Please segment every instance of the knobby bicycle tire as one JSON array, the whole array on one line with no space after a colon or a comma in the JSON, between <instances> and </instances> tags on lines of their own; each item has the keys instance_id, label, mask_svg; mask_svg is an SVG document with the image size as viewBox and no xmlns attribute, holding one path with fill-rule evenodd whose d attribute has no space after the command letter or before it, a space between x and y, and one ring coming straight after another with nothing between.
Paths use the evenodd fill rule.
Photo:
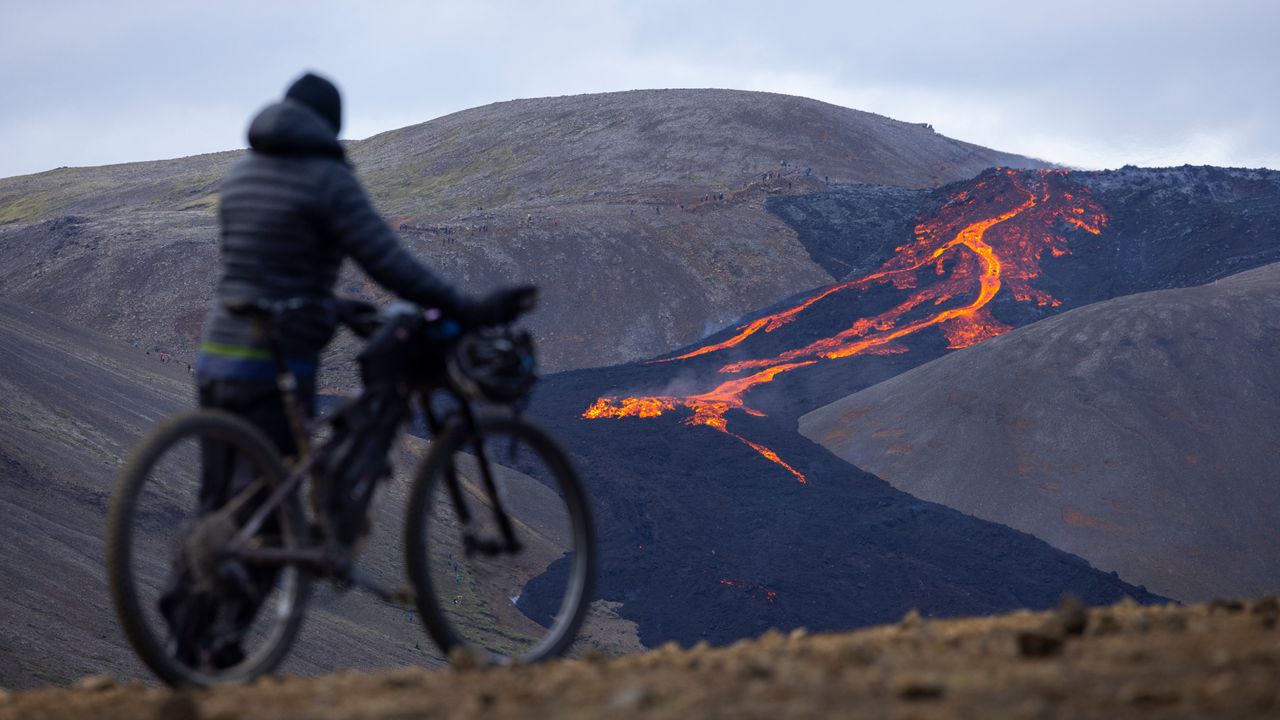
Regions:
<instances>
[{"instance_id":1,"label":"knobby bicycle tire","mask_svg":"<svg viewBox=\"0 0 1280 720\"><path fill-rule=\"evenodd\" d=\"M464 424L455 420L432 442L429 452L420 465L410 492L404 537L408 570L417 598L418 609L428 633L439 648L447 655L460 646L482 651L481 661L495 663L511 661L533 662L563 654L572 644L581 625L592 597L596 551L594 531L584 490L566 454L546 432L525 420L506 416L481 416L476 422L478 430L500 455L504 437L509 442L521 442L532 452L550 474L551 490L560 494L567 517L570 555L562 558L568 565L564 594L546 632L529 651L510 655L469 642L467 631L454 625L445 611L443 588L436 587L430 565L439 562L440 549L431 548L432 518L443 491L441 484L458 453L470 453L473 439Z\"/></svg>"},{"instance_id":2,"label":"knobby bicycle tire","mask_svg":"<svg viewBox=\"0 0 1280 720\"><path fill-rule=\"evenodd\" d=\"M273 631L264 647L233 667L213 673L183 664L166 649L166 643L147 619L134 566L134 536L138 499L148 482L157 482L152 473L169 454L176 454L184 441L210 439L227 444L246 454L250 462L267 477L269 487L281 482L286 474L277 450L262 432L248 422L229 413L211 409L200 409L178 414L156 425L135 447L118 475L108 512L106 534L107 574L116 614L130 644L142 660L163 682L172 686L200 686L244 682L274 670L287 655L301 627L311 580L305 569L295 568L286 599L288 613L278 613L283 618L278 631ZM295 492L281 505L281 535L286 547L299 545L304 528L304 516L300 496ZM173 552L171 547L160 551Z\"/></svg>"}]
</instances>

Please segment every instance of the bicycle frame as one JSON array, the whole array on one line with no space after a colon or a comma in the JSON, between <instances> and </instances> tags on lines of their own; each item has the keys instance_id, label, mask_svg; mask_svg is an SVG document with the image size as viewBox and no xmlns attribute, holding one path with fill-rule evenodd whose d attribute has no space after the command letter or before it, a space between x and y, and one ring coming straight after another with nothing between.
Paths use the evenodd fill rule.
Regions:
<instances>
[{"instance_id":1,"label":"bicycle frame","mask_svg":"<svg viewBox=\"0 0 1280 720\"><path fill-rule=\"evenodd\" d=\"M297 395L299 381L288 366L276 332L274 319L263 313L254 316L266 340L276 371L276 381L299 454L291 465L289 474L256 509L225 550L226 554L249 563L275 565L298 564L327 575L340 575L349 571L350 559L331 547L321 546L290 549L251 547L251 540L291 493L299 492L321 454L313 451L311 439L313 433L325 425L331 425L357 404L360 397L349 399L329 415L309 421L302 413ZM432 395L442 392L450 396L457 408L456 413L471 438L484 489L501 535L501 542L478 540L470 531L472 518L464 499L458 473L451 460L447 464L446 480L447 490L463 527L465 551L494 555L503 552L515 553L521 549L497 486L470 400L447 383L435 383L418 389L408 399L411 409L416 398L432 437L439 437L448 418L439 418L432 405ZM263 489L260 480L252 483L233 498L224 509L232 511L244 505Z\"/></svg>"},{"instance_id":2,"label":"bicycle frame","mask_svg":"<svg viewBox=\"0 0 1280 720\"><path fill-rule=\"evenodd\" d=\"M460 649L487 663L532 662L568 651L589 608L596 548L589 503L568 452L547 431L521 416L537 378L531 335L509 324L534 305L532 288L494 296L505 324L469 324L427 308L396 304L380 310L363 301L304 298L237 300L223 306L260 332L253 343L276 381L256 396L274 407L275 420L238 416L234 408L204 407L165 419L139 442L118 475L107 517L107 575L120 624L138 656L167 684L202 686L250 679L276 670L297 638L313 583L326 580L338 590L360 589L392 605L412 607L443 654ZM323 401L324 413L313 419L311 381L292 372L282 348L292 353L292 311L310 311L316 303L368 342L359 357L363 389L357 397ZM358 562L374 525L386 525L392 512L372 501L394 466L406 477L402 547L407 584L393 588ZM414 459L391 451L398 432L423 432L429 443L410 446ZM199 489L196 504L173 496ZM193 503L183 518L173 511Z\"/></svg>"}]
</instances>

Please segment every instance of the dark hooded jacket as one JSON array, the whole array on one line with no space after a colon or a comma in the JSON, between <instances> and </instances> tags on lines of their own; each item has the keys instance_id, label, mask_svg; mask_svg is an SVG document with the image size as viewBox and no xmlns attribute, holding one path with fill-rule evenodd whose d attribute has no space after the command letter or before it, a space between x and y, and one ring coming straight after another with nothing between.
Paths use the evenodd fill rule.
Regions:
<instances>
[{"instance_id":1,"label":"dark hooded jacket","mask_svg":"<svg viewBox=\"0 0 1280 720\"><path fill-rule=\"evenodd\" d=\"M456 290L431 273L405 250L398 238L377 213L353 173L334 129L311 109L288 98L261 111L249 128L250 153L229 171L220 190L221 274L207 319L197 371L200 378L272 378L274 373L265 341L258 336L252 320L231 314L223 307L226 301L303 298L314 301L287 317L282 328L283 347L295 371L305 375L316 370L319 353L333 336L337 321L332 302L333 290L342 260L350 255L373 279L406 300L454 313L465 313L467 302Z\"/></svg>"}]
</instances>

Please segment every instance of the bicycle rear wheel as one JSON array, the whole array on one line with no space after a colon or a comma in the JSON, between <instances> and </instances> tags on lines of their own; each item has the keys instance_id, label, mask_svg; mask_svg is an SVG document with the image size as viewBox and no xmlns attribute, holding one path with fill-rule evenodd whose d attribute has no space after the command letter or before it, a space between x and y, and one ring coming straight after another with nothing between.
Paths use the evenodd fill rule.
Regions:
<instances>
[{"instance_id":1,"label":"bicycle rear wheel","mask_svg":"<svg viewBox=\"0 0 1280 720\"><path fill-rule=\"evenodd\" d=\"M204 409L182 413L156 425L132 452L117 479L108 513L106 544L108 578L117 615L131 645L147 666L165 683L175 686L205 686L246 681L273 670L285 657L300 628L310 581L307 571L290 564L277 569L246 566L222 556L221 549L252 510L286 475L278 455L268 439L248 422L222 411ZM297 548L305 528L300 498L294 492L253 540L260 547ZM239 509L208 507L222 502L201 497L202 475L220 463L226 476L258 490L241 494ZM175 635L198 635L219 624L233 623L242 634L239 645L217 657L211 656L206 643L182 641ZM232 612L245 619L227 620ZM161 612L162 598L170 610Z\"/></svg>"},{"instance_id":2,"label":"bicycle rear wheel","mask_svg":"<svg viewBox=\"0 0 1280 720\"><path fill-rule=\"evenodd\" d=\"M422 618L431 637L446 654L464 646L484 663L532 662L561 654L572 644L591 598L595 551L594 535L584 492L563 450L540 428L515 418L493 417L476 421L501 505L510 519L518 551L484 552L467 546L468 532L478 545L500 546L503 537L483 475L474 436L457 421L435 440L420 468L410 495L405 537L408 568Z\"/></svg>"}]
</instances>

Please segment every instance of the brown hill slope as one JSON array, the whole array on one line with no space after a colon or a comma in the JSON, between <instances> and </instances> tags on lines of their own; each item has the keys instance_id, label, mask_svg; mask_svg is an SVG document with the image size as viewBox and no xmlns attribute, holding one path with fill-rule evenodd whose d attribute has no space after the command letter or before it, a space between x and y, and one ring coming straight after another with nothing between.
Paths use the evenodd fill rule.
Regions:
<instances>
[{"instance_id":1,"label":"brown hill slope","mask_svg":"<svg viewBox=\"0 0 1280 720\"><path fill-rule=\"evenodd\" d=\"M168 362L0 299L0 472L0 585L5 588L0 601L0 676L8 686L31 686L110 667L133 673L140 668L121 647L123 639L112 625L102 567L101 536L111 477L138 430L186 403L193 391L185 368Z\"/></svg>"},{"instance_id":2,"label":"brown hill slope","mask_svg":"<svg viewBox=\"0 0 1280 720\"><path fill-rule=\"evenodd\" d=\"M350 155L379 207L399 225L413 251L442 273L476 289L520 280L545 286L544 310L534 320L548 368L560 369L608 364L670 350L750 310L831 279L812 262L789 228L762 208L766 195L815 189L827 179L926 187L969 177L990 165L1039 166L1043 163L951 140L916 125L797 97L725 90L658 90L513 101L484 106L349 144ZM0 288L5 296L147 348L160 348L189 361L216 265L216 185L238 151L196 157L93 168L68 168L0 181ZM342 283L346 292L366 291L361 277L351 272ZM724 193L724 201L703 202L703 197Z\"/></svg>"},{"instance_id":3,"label":"brown hill slope","mask_svg":"<svg viewBox=\"0 0 1280 720\"><path fill-rule=\"evenodd\" d=\"M914 495L1037 535L1051 544L1167 596L1197 600L1217 594L1273 592L1280 587L1280 537L1274 529L1280 506L1274 464L1280 447L1280 265L1270 265L1203 286L1132 295L1067 312L947 356L804 415L800 431L843 458Z\"/></svg>"},{"instance_id":4,"label":"brown hill slope","mask_svg":"<svg viewBox=\"0 0 1280 720\"><path fill-rule=\"evenodd\" d=\"M909 616L899 624L842 635L769 634L722 649L666 647L643 655L607 660L601 658L479 671L407 669L374 675L350 673L312 680L265 680L252 685L185 694L93 677L73 688L0 695L0 718L264 718L383 719L413 717L450 718L766 718L770 720L837 717L1014 718L1274 718L1280 710L1280 691L1274 681L1280 662L1276 599L1251 603L1223 602L1191 608L1118 606L1082 612L1065 607L1058 612L963 620L925 621Z\"/></svg>"},{"instance_id":5,"label":"brown hill slope","mask_svg":"<svg viewBox=\"0 0 1280 720\"><path fill-rule=\"evenodd\" d=\"M710 192L744 182L763 172L812 169L815 175L843 182L875 183L905 187L930 187L971 176L991 165L1039 167L1042 163L946 138L922 125L898 121L805 98L769 93L706 89L637 91L510 101L492 104L369 138L352 146L352 155L387 202L388 212L459 211L517 203L565 202L638 193L638 199L657 193ZM405 168L412 168L414 181L405 185Z\"/></svg>"}]
</instances>

